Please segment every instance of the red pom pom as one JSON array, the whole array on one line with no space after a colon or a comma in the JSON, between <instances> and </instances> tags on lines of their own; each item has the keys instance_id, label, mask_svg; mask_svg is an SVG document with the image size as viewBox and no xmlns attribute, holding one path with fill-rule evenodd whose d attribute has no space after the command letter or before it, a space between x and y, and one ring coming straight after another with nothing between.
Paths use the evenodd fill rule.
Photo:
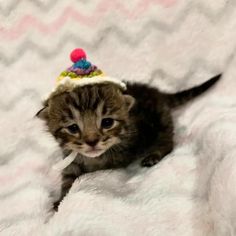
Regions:
<instances>
[{"instance_id":1,"label":"red pom pom","mask_svg":"<svg viewBox=\"0 0 236 236\"><path fill-rule=\"evenodd\" d=\"M71 52L70 57L72 62L76 63L78 61L82 59L86 59L86 54L84 50L80 48L76 48L78 49L75 49Z\"/></svg>"}]
</instances>

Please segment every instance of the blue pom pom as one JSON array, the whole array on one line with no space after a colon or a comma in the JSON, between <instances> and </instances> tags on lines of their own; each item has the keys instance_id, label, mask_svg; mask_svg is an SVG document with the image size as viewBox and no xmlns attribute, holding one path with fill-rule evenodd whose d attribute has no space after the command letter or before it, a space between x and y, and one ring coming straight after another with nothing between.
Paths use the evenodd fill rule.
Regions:
<instances>
[{"instance_id":1,"label":"blue pom pom","mask_svg":"<svg viewBox=\"0 0 236 236\"><path fill-rule=\"evenodd\" d=\"M73 68L88 69L91 65L91 63L83 59L81 60L80 60L73 65Z\"/></svg>"}]
</instances>

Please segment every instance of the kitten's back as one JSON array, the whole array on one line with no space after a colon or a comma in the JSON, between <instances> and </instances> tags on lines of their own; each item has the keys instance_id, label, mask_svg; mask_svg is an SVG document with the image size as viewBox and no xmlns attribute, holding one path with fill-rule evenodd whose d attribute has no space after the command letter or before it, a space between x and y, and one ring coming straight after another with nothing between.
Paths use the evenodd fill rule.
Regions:
<instances>
[{"instance_id":1,"label":"kitten's back","mask_svg":"<svg viewBox=\"0 0 236 236\"><path fill-rule=\"evenodd\" d=\"M145 84L136 83L130 84L132 83L128 83L127 89L127 93L134 97L135 97L139 104L142 103L142 107L148 107L148 109L155 107L158 105L164 106L168 106L170 108L175 108L184 104L202 94L212 87L212 86L218 82L221 77L221 73L202 84L189 89L172 94L165 93L158 90L158 89Z\"/></svg>"}]
</instances>

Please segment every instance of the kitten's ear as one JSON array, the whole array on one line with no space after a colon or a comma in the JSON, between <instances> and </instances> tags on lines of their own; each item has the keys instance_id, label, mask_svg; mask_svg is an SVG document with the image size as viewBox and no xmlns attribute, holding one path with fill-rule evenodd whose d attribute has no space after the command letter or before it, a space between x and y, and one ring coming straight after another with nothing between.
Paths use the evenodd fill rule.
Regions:
<instances>
[{"instance_id":1,"label":"kitten's ear","mask_svg":"<svg viewBox=\"0 0 236 236\"><path fill-rule=\"evenodd\" d=\"M37 112L36 117L37 117L44 120L48 120L48 106L46 106L44 107Z\"/></svg>"},{"instance_id":2,"label":"kitten's ear","mask_svg":"<svg viewBox=\"0 0 236 236\"><path fill-rule=\"evenodd\" d=\"M135 102L135 98L129 95L124 95L125 102L127 107L128 111L132 108Z\"/></svg>"}]
</instances>

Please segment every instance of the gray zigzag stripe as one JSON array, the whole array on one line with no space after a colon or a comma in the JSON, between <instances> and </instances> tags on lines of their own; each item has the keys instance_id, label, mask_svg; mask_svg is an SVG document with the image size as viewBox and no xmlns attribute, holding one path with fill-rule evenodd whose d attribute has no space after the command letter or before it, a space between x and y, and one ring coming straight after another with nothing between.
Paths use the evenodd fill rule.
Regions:
<instances>
[{"instance_id":1,"label":"gray zigzag stripe","mask_svg":"<svg viewBox=\"0 0 236 236\"><path fill-rule=\"evenodd\" d=\"M154 69L147 81L148 84L153 84L156 80L160 79L165 80L173 89L174 87L176 91L178 91L182 89L189 79L191 79L198 70L202 70L207 71L211 74L214 75L218 73L222 73L224 69L231 62L235 56L236 52L236 47L230 55L229 55L224 63L223 68L221 68L222 71L219 71L219 68L213 66L206 61L202 59L197 59L193 60L189 69L181 79L177 78L173 75L171 75L165 71L159 68L158 69ZM11 99L11 101L6 104L0 103L0 110L8 111L15 108L14 107L20 102L18 101L25 99L26 97L30 97L38 103L40 101L41 95L35 90L31 89L27 89L25 90L24 90L19 94L15 97ZM176 81L178 81L178 85L177 86ZM206 80L208 79L207 77Z\"/></svg>"},{"instance_id":2,"label":"gray zigzag stripe","mask_svg":"<svg viewBox=\"0 0 236 236\"><path fill-rule=\"evenodd\" d=\"M148 84L154 84L155 80L161 79L163 80L164 79L167 84L171 85L171 87L178 91L184 88L184 86L187 82L189 78L190 80L198 70L210 71L209 72L209 73L214 75L215 74L220 73L218 68L211 65L206 62L205 60L198 59L193 61L190 67L190 68L185 74L181 80L163 70L159 68L154 70L153 71L147 81ZM32 89L30 90L24 90L19 94L15 97L11 99L11 101L6 104L1 104L0 102L0 110L7 111L8 111L15 108L14 107L20 102L18 101L25 99L26 97L30 97L36 101L39 102L41 97L38 92ZM225 64L224 67L228 65L229 61L231 61L234 54L232 54L232 55L228 57L224 64ZM178 86L176 82L176 81L178 81ZM206 80L208 79L207 77ZM35 113L37 112L36 110Z\"/></svg>"},{"instance_id":3,"label":"gray zigzag stripe","mask_svg":"<svg viewBox=\"0 0 236 236\"><path fill-rule=\"evenodd\" d=\"M231 0L226 1L225 5L222 10L219 11L221 12L216 13L211 9L203 4L196 2L196 0L192 0L187 4L181 14L183 17L186 12L189 12L189 9L194 8L197 10L198 10L204 14L207 18L213 18L211 17L217 18L222 16L220 16L227 8L231 7L230 5L232 2L234 6L235 1L233 0L229 1ZM30 0L32 4L34 4L40 10L44 12L47 11L51 10L52 7L56 5L59 0L54 0L50 1L47 3L43 3L39 0ZM21 0L13 0L6 9L0 5L0 12L3 16L7 16L14 11L15 11L20 4L21 2ZM82 2L84 3L83 4L87 3L89 1L87 0ZM80 1L81 3L81 0L77 0Z\"/></svg>"},{"instance_id":4,"label":"gray zigzag stripe","mask_svg":"<svg viewBox=\"0 0 236 236\"><path fill-rule=\"evenodd\" d=\"M211 11L200 4L194 4L195 8L190 6L185 8L177 19L172 24L168 24L155 20L151 20L145 24L139 33L134 36L136 37L129 36L119 27L115 25L113 27L112 25L100 31L96 37L97 41L90 43L75 35L71 33L66 33L60 40L56 47L50 51L48 51L31 40L27 40L22 43L12 58L7 57L4 53L0 52L0 62L5 65L9 66L15 62L23 55L28 51L35 51L41 57L45 59L55 57L60 53L60 51L66 44L71 42L75 45L81 44L80 45L90 49L95 50L99 48L106 39L113 35L117 38L122 42L134 47L141 43L145 37L147 35L153 30L161 31L162 32L168 34L176 32L185 22L188 17L192 12L196 10L203 15L212 23L219 21L219 19L225 15L229 16L231 12L235 10L233 6L236 6L236 1L233 1L231 5L229 1L225 4L225 8L217 14L212 14Z\"/></svg>"},{"instance_id":5,"label":"gray zigzag stripe","mask_svg":"<svg viewBox=\"0 0 236 236\"><path fill-rule=\"evenodd\" d=\"M4 55L6 54L0 53L0 62L5 65L8 66L16 62L19 59L16 57L20 56L22 57L27 51L31 51L35 52L42 58L46 59L50 59L53 57L57 57L60 52L67 44L71 43L76 46L77 45L81 45L81 47L88 48L94 51L98 49L109 36L113 34L123 42L132 45L130 46L134 46L137 44L142 41L142 37L141 37L134 39L129 38L123 31L116 27L108 27L100 32L98 36L95 37L96 39L95 43L94 41L90 43L75 35L71 33L67 33L61 38L59 42L55 47L50 50L46 50L46 49L38 45L34 42L30 40L28 40L24 41L16 51L13 57L11 58L10 58ZM145 33L144 31L148 31L147 30L146 28L141 34Z\"/></svg>"},{"instance_id":6,"label":"gray zigzag stripe","mask_svg":"<svg viewBox=\"0 0 236 236\"><path fill-rule=\"evenodd\" d=\"M189 79L193 78L197 71L202 70L208 72L214 76L217 74L224 73L225 68L227 68L234 59L236 56L236 45L235 47L232 51L232 52L226 59L223 64L222 68L217 67L210 64L205 60L203 59L195 59L191 64L189 69L181 79L181 80L161 69L154 69L151 75L148 83L153 85L155 81L159 79L166 80L164 81L168 84L173 88L175 88L175 92L180 91L188 88L185 88L185 84L187 84ZM206 80L210 79L211 78L206 78ZM178 83L175 82L178 81Z\"/></svg>"},{"instance_id":7,"label":"gray zigzag stripe","mask_svg":"<svg viewBox=\"0 0 236 236\"><path fill-rule=\"evenodd\" d=\"M12 160L14 155L16 154L17 156L26 151L30 148L30 150L34 150L35 152L40 153L41 153L43 149L44 151L44 147L41 145L35 140L31 138L21 138L14 146L14 150L12 150L0 156L0 159L7 160L11 161ZM6 161L2 163L2 166L8 163Z\"/></svg>"},{"instance_id":8,"label":"gray zigzag stripe","mask_svg":"<svg viewBox=\"0 0 236 236\"><path fill-rule=\"evenodd\" d=\"M31 89L25 89L23 90L13 98L9 101L6 104L1 101L0 102L0 110L8 111L14 109L17 104L22 100L26 98L28 98L32 101L35 101L35 103L39 103L40 101L41 96L37 90Z\"/></svg>"},{"instance_id":9,"label":"gray zigzag stripe","mask_svg":"<svg viewBox=\"0 0 236 236\"><path fill-rule=\"evenodd\" d=\"M176 91L183 89L188 80L191 79L198 70L202 70L207 71L211 74L214 75L218 73L222 73L224 69L231 62L235 56L236 52L236 47L230 55L229 55L224 63L223 68L221 68L222 71L219 71L219 68L213 66L206 61L202 59L197 59L193 60L189 69L181 79L177 78L173 75L171 75L165 71L159 68L153 70L153 71L147 81L148 84L153 84L156 80L160 79L165 80L165 82L169 84L173 89L174 87ZM41 95L35 90L31 89L27 89L25 90L24 90L19 94L15 97L11 99L11 101L6 104L0 103L0 110L8 111L15 108L14 107L20 102L18 101L25 99L25 97L30 97L38 103L40 101ZM178 81L178 85L177 86L176 81ZM207 77L206 80L208 79Z\"/></svg>"},{"instance_id":10,"label":"gray zigzag stripe","mask_svg":"<svg viewBox=\"0 0 236 236\"><path fill-rule=\"evenodd\" d=\"M212 24L217 22L222 17L225 15L229 16L231 12L235 10L233 6L236 6L236 1L233 1L233 4L226 3L224 10L217 14L212 14L208 9L204 7L200 4L193 4L197 7L186 7L182 12L178 18L172 24L168 24L155 20L151 20L145 24L138 34L135 35L135 37L129 36L119 27L115 25L111 25L100 31L96 37L97 41L89 43L78 36L74 34L70 33L66 33L60 40L56 47L51 50L50 51L38 45L31 40L26 40L21 44L12 58L7 57L2 51L0 54L0 62L5 65L9 65L15 62L23 55L28 51L35 51L41 57L45 59L55 57L59 54L61 50L66 44L71 42L76 45L80 44L80 45L90 49L95 50L99 48L106 40L111 35L113 35L121 41L121 42L134 47L141 43L147 34L148 35L153 30L160 31L166 34L170 34L176 32L185 22L188 17L193 11L197 10L201 14L205 16Z\"/></svg>"},{"instance_id":11,"label":"gray zigzag stripe","mask_svg":"<svg viewBox=\"0 0 236 236\"><path fill-rule=\"evenodd\" d=\"M9 6L5 8L0 5L0 11L1 15L5 16L6 17L10 15L13 11L17 10L18 6L20 5L22 1L20 0L14 0L8 5ZM53 3L59 1L57 0L53 1L53 0L46 4L47 3L42 3L41 1L35 0L29 0L42 11L47 11L51 9L51 7L55 4Z\"/></svg>"},{"instance_id":12,"label":"gray zigzag stripe","mask_svg":"<svg viewBox=\"0 0 236 236\"><path fill-rule=\"evenodd\" d=\"M45 11L48 12L59 2L59 0L55 0L47 1L49 2L43 1L43 2L39 0L29 0L31 3L32 4L36 6L40 11L45 12ZM13 11L16 11L19 6L23 1L21 0L14 0L8 5L9 6L5 8L0 5L0 14L6 17L10 15ZM79 2L83 2L83 4L85 4L89 2L89 0L76 0Z\"/></svg>"},{"instance_id":13,"label":"gray zigzag stripe","mask_svg":"<svg viewBox=\"0 0 236 236\"><path fill-rule=\"evenodd\" d=\"M215 75L221 73L221 71L219 71L219 68L207 63L208 62L202 59L195 59L191 64L189 69L181 79L174 76L161 69L155 69L151 74L149 82L151 84L155 83L155 80L162 79L160 80L165 80L165 82L177 91L183 90L188 81L189 79L193 78L197 71L201 70L209 72L209 74ZM225 64L225 67L231 59L231 56L229 56L224 64ZM208 79L210 78L206 78L206 80ZM178 83L175 82L178 81Z\"/></svg>"}]
</instances>

